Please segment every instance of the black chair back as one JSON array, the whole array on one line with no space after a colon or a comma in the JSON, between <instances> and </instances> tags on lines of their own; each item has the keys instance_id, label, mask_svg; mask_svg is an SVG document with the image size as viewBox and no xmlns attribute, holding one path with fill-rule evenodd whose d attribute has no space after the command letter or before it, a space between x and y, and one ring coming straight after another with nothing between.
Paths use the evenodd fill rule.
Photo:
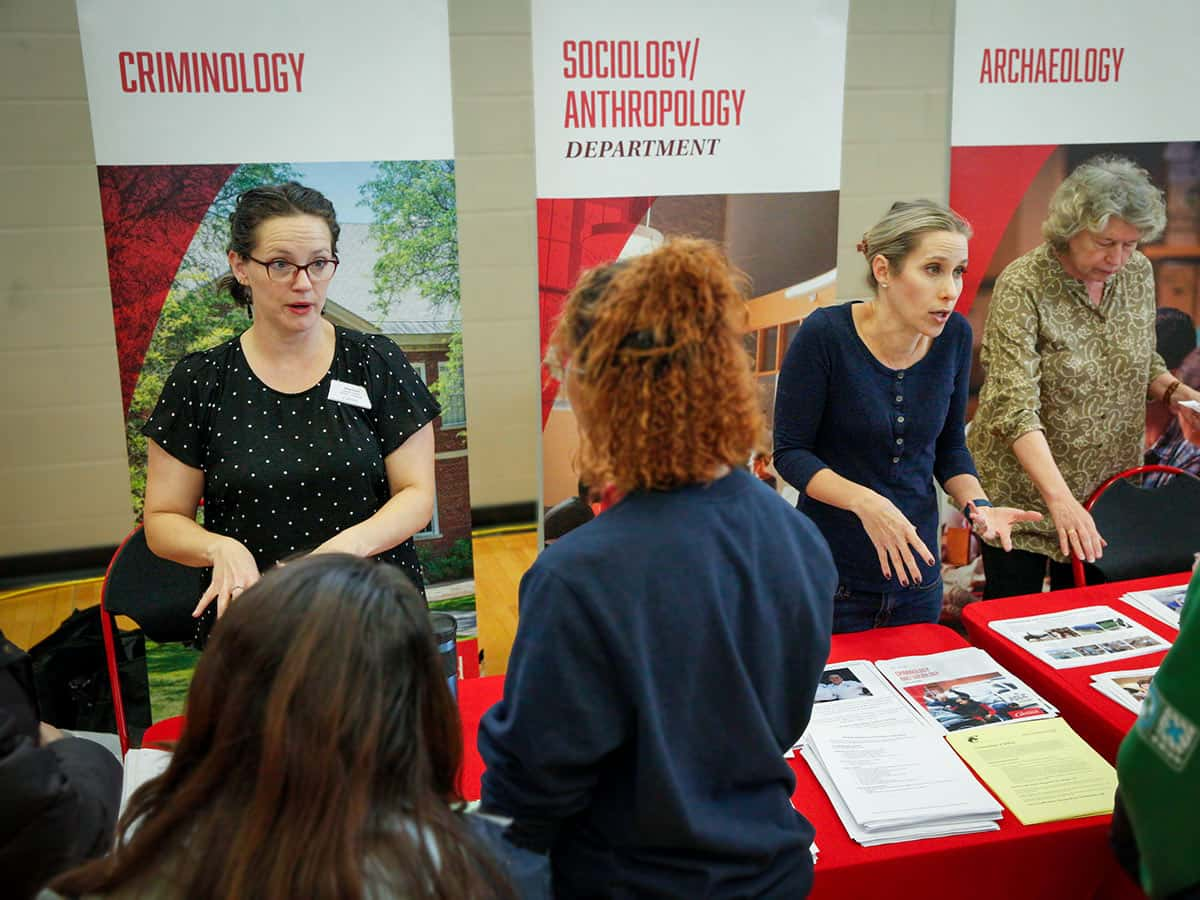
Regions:
<instances>
[{"instance_id":1,"label":"black chair back","mask_svg":"<svg viewBox=\"0 0 1200 900\"><path fill-rule=\"evenodd\" d=\"M558 503L545 512L543 523L544 540L548 542L558 539L570 531L584 524L594 518L594 514L590 506L578 496L572 496Z\"/></svg>"},{"instance_id":2,"label":"black chair back","mask_svg":"<svg viewBox=\"0 0 1200 900\"><path fill-rule=\"evenodd\" d=\"M1108 543L1095 565L1108 581L1114 581L1191 571L1195 551L1200 551L1200 479L1182 474L1173 477L1161 487L1149 489L1136 486L1126 480L1116 482L1103 492L1091 508L1098 530Z\"/></svg>"},{"instance_id":3,"label":"black chair back","mask_svg":"<svg viewBox=\"0 0 1200 900\"><path fill-rule=\"evenodd\" d=\"M182 565L156 556L147 545L144 529L138 528L129 536L113 558L104 585L104 606L107 612L132 618L149 639L159 643L188 642L195 637L196 621L191 614L209 582L209 570Z\"/></svg>"}]
</instances>

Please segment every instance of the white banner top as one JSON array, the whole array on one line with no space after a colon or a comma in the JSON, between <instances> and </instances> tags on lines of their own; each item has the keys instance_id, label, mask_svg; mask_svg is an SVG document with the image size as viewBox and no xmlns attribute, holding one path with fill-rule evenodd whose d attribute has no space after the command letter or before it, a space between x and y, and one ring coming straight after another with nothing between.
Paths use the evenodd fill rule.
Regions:
<instances>
[{"instance_id":1,"label":"white banner top","mask_svg":"<svg viewBox=\"0 0 1200 900\"><path fill-rule=\"evenodd\" d=\"M453 159L448 20L446 0L342 0L336 3L296 0L286 4L247 4L231 0L121 0L77 0L92 127L98 165L121 165Z\"/></svg>"},{"instance_id":2,"label":"white banner top","mask_svg":"<svg viewBox=\"0 0 1200 900\"><path fill-rule=\"evenodd\" d=\"M838 189L848 0L799 0L734 4L697 3L692 0L533 0L532 29L537 193L539 197L661 196L706 193L774 193Z\"/></svg>"},{"instance_id":3,"label":"white banner top","mask_svg":"<svg viewBox=\"0 0 1200 900\"><path fill-rule=\"evenodd\" d=\"M1162 0L1137 5L1126 0L1005 0L957 0L951 145L962 147L1123 142L1151 142L1200 139L1200 116L1195 114L1196 97L1200 92L1200 67L1195 66L1196 36L1200 31L1200 5L1193 0Z\"/></svg>"}]
</instances>

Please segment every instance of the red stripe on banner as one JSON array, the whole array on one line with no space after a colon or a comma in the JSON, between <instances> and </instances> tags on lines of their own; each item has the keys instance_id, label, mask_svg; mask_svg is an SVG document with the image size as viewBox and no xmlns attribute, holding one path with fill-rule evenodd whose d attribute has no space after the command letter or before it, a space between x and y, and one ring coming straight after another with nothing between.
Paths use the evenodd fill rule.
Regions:
<instances>
[{"instance_id":1,"label":"red stripe on banner","mask_svg":"<svg viewBox=\"0 0 1200 900\"><path fill-rule=\"evenodd\" d=\"M200 224L220 190L237 165L180 165L176 166L98 166L98 170L124 412L127 416L134 390L164 302L181 261Z\"/></svg>"},{"instance_id":2,"label":"red stripe on banner","mask_svg":"<svg viewBox=\"0 0 1200 900\"><path fill-rule=\"evenodd\" d=\"M1013 215L1033 180L1057 145L978 147L956 147L951 149L951 173L950 206L972 224L974 234L970 248L970 264L957 306L958 311L965 315L970 309L984 275Z\"/></svg>"},{"instance_id":3,"label":"red stripe on banner","mask_svg":"<svg viewBox=\"0 0 1200 900\"><path fill-rule=\"evenodd\" d=\"M584 270L616 260L633 231L649 210L654 198L631 198L559 199L538 199L537 204L540 324L540 357L545 358L549 338L562 312L566 296ZM541 365L542 425L544 429L560 384Z\"/></svg>"}]
</instances>

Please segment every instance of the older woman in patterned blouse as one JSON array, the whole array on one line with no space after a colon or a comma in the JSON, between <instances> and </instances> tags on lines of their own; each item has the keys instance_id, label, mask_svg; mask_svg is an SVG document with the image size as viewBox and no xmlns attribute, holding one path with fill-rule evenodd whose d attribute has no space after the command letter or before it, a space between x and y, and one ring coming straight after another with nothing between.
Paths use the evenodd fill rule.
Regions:
<instances>
[{"instance_id":1,"label":"older woman in patterned blouse","mask_svg":"<svg viewBox=\"0 0 1200 900\"><path fill-rule=\"evenodd\" d=\"M1139 242L1158 238L1166 224L1163 196L1143 170L1127 159L1095 158L1076 168L1055 192L1042 230L1046 242L1008 265L996 282L984 333L981 356L988 373L968 439L985 490L997 503L1048 512L1046 520L1014 526L1012 554L985 544L986 599L1040 591L1049 560L1052 588L1070 586L1070 556L1093 562L1102 555L1105 542L1082 503L1105 478L1141 463L1147 399L1177 409L1180 400L1200 398L1200 394L1173 377L1155 350L1155 286L1150 261L1135 249Z\"/></svg>"}]
</instances>

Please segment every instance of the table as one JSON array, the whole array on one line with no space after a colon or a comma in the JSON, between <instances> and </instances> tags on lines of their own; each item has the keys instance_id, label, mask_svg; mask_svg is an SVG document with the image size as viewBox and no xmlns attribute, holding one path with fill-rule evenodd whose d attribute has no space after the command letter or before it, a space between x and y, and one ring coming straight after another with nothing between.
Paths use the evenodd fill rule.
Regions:
<instances>
[{"instance_id":1,"label":"table","mask_svg":"<svg viewBox=\"0 0 1200 900\"><path fill-rule=\"evenodd\" d=\"M999 831L864 848L851 840L805 761L798 757L790 762L798 777L793 803L815 825L820 853L811 897L815 900L845 900L849 898L896 897L984 900L1055 900L1141 896L1119 870L1107 846L1108 816L1023 827L1006 810ZM834 637L829 661L872 660L949 650L969 646L957 633L937 625L912 625ZM459 704L463 722L464 754L461 788L468 799L478 798L483 765L475 748L479 717L503 694L502 676L459 682Z\"/></svg>"},{"instance_id":2,"label":"table","mask_svg":"<svg viewBox=\"0 0 1200 900\"><path fill-rule=\"evenodd\" d=\"M1149 589L1187 583L1191 573L1176 574L972 603L963 609L963 618L970 640L1059 709L1062 716L1085 741L1110 762L1114 764L1120 743L1135 721L1135 715L1090 686L1091 675L1099 672L1137 669L1158 665L1165 655L1165 651L1066 669L1055 669L1037 659L989 627L991 621L1064 611L1087 606L1106 605L1170 641L1174 641L1178 634L1176 630L1118 598L1128 591Z\"/></svg>"}]
</instances>

